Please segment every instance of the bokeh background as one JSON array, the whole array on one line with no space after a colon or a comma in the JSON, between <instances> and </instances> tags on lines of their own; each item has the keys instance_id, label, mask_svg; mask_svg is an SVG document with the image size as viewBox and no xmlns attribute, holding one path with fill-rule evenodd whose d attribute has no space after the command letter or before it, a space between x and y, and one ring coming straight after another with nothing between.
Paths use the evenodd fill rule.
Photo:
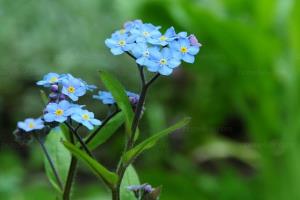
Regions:
<instances>
[{"instance_id":1,"label":"bokeh background","mask_svg":"<svg viewBox=\"0 0 300 200\"><path fill-rule=\"evenodd\" d=\"M177 31L187 31L196 35L203 46L194 65L185 64L171 76L159 79L150 91L147 101L146 110L141 126L145 137L171 124L183 116L192 116L192 122L188 127L161 141L157 147L145 153L135 164L142 182L147 182L155 186L163 185L162 200L194 199L199 200L233 200L237 199L250 200L300 200L300 108L299 104L300 70L300 2L296 0L132 0L62 0L58 1L42 0L0 0L0 172L0 199L12 200L43 199L54 199L54 191L49 184L43 171L42 155L36 143L27 148L16 143L12 134L18 120L31 116L39 116L43 107L35 82L47 72L70 73L102 88L97 71L103 69L113 72L128 90L139 92L139 78L134 62L125 55L116 57L111 54L104 44L104 40L127 20L138 19L162 26L164 30L173 25ZM74 199L108 199L109 195L102 185L85 167L81 165L77 178L73 195ZM114 166L122 145L122 131L97 150L97 157L110 168ZM104 118L106 110L98 102L88 97L81 100L91 109L95 110L99 118Z\"/></svg>"}]
</instances>

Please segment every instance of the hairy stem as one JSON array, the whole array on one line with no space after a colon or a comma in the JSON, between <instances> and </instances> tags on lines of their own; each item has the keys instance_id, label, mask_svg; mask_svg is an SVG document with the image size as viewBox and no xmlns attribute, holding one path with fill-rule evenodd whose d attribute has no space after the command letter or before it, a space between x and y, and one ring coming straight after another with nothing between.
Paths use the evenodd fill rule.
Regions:
<instances>
[{"instance_id":1,"label":"hairy stem","mask_svg":"<svg viewBox=\"0 0 300 200\"><path fill-rule=\"evenodd\" d=\"M69 169L67 178L66 183L63 194L63 200L69 200L70 198L71 189L73 180L76 173L77 163L78 161L76 157L72 155L71 160L70 166ZM73 135L69 129L70 142L73 144L75 143Z\"/></svg>"},{"instance_id":2,"label":"hairy stem","mask_svg":"<svg viewBox=\"0 0 300 200\"><path fill-rule=\"evenodd\" d=\"M57 182L60 189L63 190L63 185L61 180L56 169L55 168L54 164L47 150L47 149L44 144L41 140L38 135L34 134L35 139L37 140L41 147L49 163L55 177Z\"/></svg>"},{"instance_id":3,"label":"hairy stem","mask_svg":"<svg viewBox=\"0 0 300 200\"><path fill-rule=\"evenodd\" d=\"M88 148L84 141L83 141L81 137L78 133L78 132L74 130L74 129L70 124L66 123L65 123L68 127L71 132L75 135L76 139L80 142L81 146L86 152L89 156L94 157L90 150Z\"/></svg>"}]
</instances>

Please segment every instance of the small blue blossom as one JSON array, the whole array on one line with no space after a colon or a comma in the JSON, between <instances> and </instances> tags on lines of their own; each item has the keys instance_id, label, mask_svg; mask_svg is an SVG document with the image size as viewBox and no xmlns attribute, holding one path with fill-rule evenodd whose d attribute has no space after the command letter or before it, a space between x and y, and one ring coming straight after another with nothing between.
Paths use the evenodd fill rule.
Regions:
<instances>
[{"instance_id":1,"label":"small blue blossom","mask_svg":"<svg viewBox=\"0 0 300 200\"><path fill-rule=\"evenodd\" d=\"M62 93L66 95L71 99L74 101L77 101L78 99L78 97L82 96L86 93L87 87L82 81L81 79L74 78L73 76L68 74L67 76L66 74L62 80L63 89L62 87Z\"/></svg>"},{"instance_id":2,"label":"small blue blossom","mask_svg":"<svg viewBox=\"0 0 300 200\"><path fill-rule=\"evenodd\" d=\"M145 24L140 25L138 28L131 29L130 32L136 37L136 41L137 43L144 42L148 42L155 38L157 38L162 34L159 31L160 27L157 27L149 23Z\"/></svg>"},{"instance_id":3,"label":"small blue blossom","mask_svg":"<svg viewBox=\"0 0 300 200\"><path fill-rule=\"evenodd\" d=\"M169 27L171 28L167 29L166 33L162 35L160 32L160 36L156 37L157 38L151 39L149 41L149 43L156 45L166 46L168 43L176 39L177 37L175 30L173 27Z\"/></svg>"},{"instance_id":4,"label":"small blue blossom","mask_svg":"<svg viewBox=\"0 0 300 200\"><path fill-rule=\"evenodd\" d=\"M151 47L149 48L147 44L145 43L140 43L136 45L135 45L133 49L132 48L132 53L136 59L136 63L143 66L147 65L149 61L150 51L149 49L159 49L158 47Z\"/></svg>"},{"instance_id":5,"label":"small blue blossom","mask_svg":"<svg viewBox=\"0 0 300 200\"><path fill-rule=\"evenodd\" d=\"M46 74L43 78L43 80L37 82L36 84L39 85L46 87L50 87L51 85L59 83L60 79L60 75L56 73L51 73L53 72Z\"/></svg>"},{"instance_id":6,"label":"small blue blossom","mask_svg":"<svg viewBox=\"0 0 300 200\"><path fill-rule=\"evenodd\" d=\"M187 38L181 38L176 41L173 41L170 45L170 49L171 47L173 51L174 49L175 55L175 56L179 58L188 63L194 63L195 58L194 57L199 51L199 46L191 45L190 40Z\"/></svg>"},{"instance_id":7,"label":"small blue blossom","mask_svg":"<svg viewBox=\"0 0 300 200\"><path fill-rule=\"evenodd\" d=\"M93 98L102 101L103 104L112 105L110 104L115 104L116 102L113 96L110 92L104 91L100 91L99 90L98 95L93 95ZM139 99L139 95L132 92L126 91L126 93L129 99L132 104L136 104L137 103Z\"/></svg>"},{"instance_id":8,"label":"small blue blossom","mask_svg":"<svg viewBox=\"0 0 300 200\"><path fill-rule=\"evenodd\" d=\"M72 113L72 109L73 104L70 104L68 101L64 100L57 103L49 103L46 107L44 116L44 120L47 122L59 122L61 123L67 120L67 119Z\"/></svg>"},{"instance_id":9,"label":"small blue blossom","mask_svg":"<svg viewBox=\"0 0 300 200\"><path fill-rule=\"evenodd\" d=\"M30 132L34 130L39 130L43 128L44 128L44 124L42 120L40 118L36 119L31 118L27 118L27 119L24 120L26 121L18 122L17 124L18 128L24 130L26 132Z\"/></svg>"},{"instance_id":10,"label":"small blue blossom","mask_svg":"<svg viewBox=\"0 0 300 200\"><path fill-rule=\"evenodd\" d=\"M129 21L124 23L124 29L127 29L125 30L130 31L134 29L138 29L143 23L142 20L136 19L138 20Z\"/></svg>"},{"instance_id":11,"label":"small blue blossom","mask_svg":"<svg viewBox=\"0 0 300 200\"><path fill-rule=\"evenodd\" d=\"M99 95L93 95L93 98L97 99L101 101L102 101L103 104L109 104L107 105L114 104L115 102L114 98L110 92L103 91L99 91L98 94Z\"/></svg>"},{"instance_id":12,"label":"small blue blossom","mask_svg":"<svg viewBox=\"0 0 300 200\"><path fill-rule=\"evenodd\" d=\"M147 69L151 72L157 72L161 74L162 75L170 75L173 71L173 69L177 67L181 64L179 60L175 57L174 56L172 52L169 48L166 47L161 50L162 51L156 50L151 50L150 53L150 61L148 65L147 64Z\"/></svg>"},{"instance_id":13,"label":"small blue blossom","mask_svg":"<svg viewBox=\"0 0 300 200\"><path fill-rule=\"evenodd\" d=\"M132 36L128 36L128 34L124 34L114 33L111 38L105 40L105 43L107 47L109 47L113 55L119 55L127 51L129 51L131 50L133 46L135 41L135 37L131 35Z\"/></svg>"},{"instance_id":14,"label":"small blue blossom","mask_svg":"<svg viewBox=\"0 0 300 200\"><path fill-rule=\"evenodd\" d=\"M101 121L97 119L94 118L94 113L90 112L87 110L80 109L76 109L72 115L71 116L72 119L77 122L83 125L89 129L90 130L92 130L94 127L94 125L98 126L101 125Z\"/></svg>"}]
</instances>

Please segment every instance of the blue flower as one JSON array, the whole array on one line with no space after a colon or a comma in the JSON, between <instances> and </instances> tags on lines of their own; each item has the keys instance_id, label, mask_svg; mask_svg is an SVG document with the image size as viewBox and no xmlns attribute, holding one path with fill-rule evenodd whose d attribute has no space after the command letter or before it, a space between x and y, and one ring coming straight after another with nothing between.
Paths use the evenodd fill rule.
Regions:
<instances>
[{"instance_id":1,"label":"blue flower","mask_svg":"<svg viewBox=\"0 0 300 200\"><path fill-rule=\"evenodd\" d=\"M132 36L128 36L128 34L113 33L111 38L105 40L105 43L107 47L109 47L113 55L119 55L127 51L131 50L133 46L135 41L135 37L131 35Z\"/></svg>"},{"instance_id":2,"label":"blue flower","mask_svg":"<svg viewBox=\"0 0 300 200\"><path fill-rule=\"evenodd\" d=\"M144 42L148 42L155 38L157 38L162 34L159 31L160 27L157 27L149 23L145 24L140 25L138 28L131 29L130 31L132 34L132 35L136 37L136 41L137 43Z\"/></svg>"},{"instance_id":3,"label":"blue flower","mask_svg":"<svg viewBox=\"0 0 300 200\"><path fill-rule=\"evenodd\" d=\"M151 39L150 38L149 43L156 45L166 46L168 43L176 39L177 37L175 30L173 27L169 27L171 28L167 29L166 33L163 36L160 32L160 36L153 39Z\"/></svg>"},{"instance_id":4,"label":"blue flower","mask_svg":"<svg viewBox=\"0 0 300 200\"><path fill-rule=\"evenodd\" d=\"M147 47L149 46L145 43L138 43L137 46L136 44L132 50L132 53L136 59L136 62L140 65L145 66L149 62L150 50L151 49L160 49L157 47Z\"/></svg>"},{"instance_id":5,"label":"blue flower","mask_svg":"<svg viewBox=\"0 0 300 200\"><path fill-rule=\"evenodd\" d=\"M57 84L60 80L60 75L56 73L51 73L53 72L46 74L43 78L43 80L39 81L35 84L40 85L41 85L45 87L49 87L54 84Z\"/></svg>"},{"instance_id":6,"label":"blue flower","mask_svg":"<svg viewBox=\"0 0 300 200\"><path fill-rule=\"evenodd\" d=\"M109 104L107 105L115 104L116 102L114 98L110 92L104 91L100 91L99 90L98 95L93 95L93 98L97 99L101 101L102 101L103 104ZM129 99L132 104L136 104L139 100L139 95L132 92L126 91L126 93Z\"/></svg>"},{"instance_id":7,"label":"blue flower","mask_svg":"<svg viewBox=\"0 0 300 200\"><path fill-rule=\"evenodd\" d=\"M86 127L91 130L94 128L94 125L98 126L101 125L101 121L97 119L94 118L94 113L90 112L87 110L80 109L76 109L76 110L71 116L72 119L77 122L80 123Z\"/></svg>"},{"instance_id":8,"label":"blue flower","mask_svg":"<svg viewBox=\"0 0 300 200\"><path fill-rule=\"evenodd\" d=\"M103 104L107 104L110 105L115 103L115 101L111 93L109 92L104 91L100 91L99 90L98 95L93 95L93 98L97 99L102 101Z\"/></svg>"},{"instance_id":9,"label":"blue flower","mask_svg":"<svg viewBox=\"0 0 300 200\"><path fill-rule=\"evenodd\" d=\"M187 38L181 38L176 41L174 41L170 43L170 47L175 53L175 57L179 58L188 63L194 63L195 58L194 57L199 51L199 46L191 45L190 40Z\"/></svg>"},{"instance_id":10,"label":"blue flower","mask_svg":"<svg viewBox=\"0 0 300 200\"><path fill-rule=\"evenodd\" d=\"M82 96L86 93L87 87L82 81L81 79L74 78L72 75L68 74L63 77L62 82L63 87L62 89L62 93L66 95L71 99L74 101L77 101L78 99L78 97Z\"/></svg>"},{"instance_id":11,"label":"blue flower","mask_svg":"<svg viewBox=\"0 0 300 200\"><path fill-rule=\"evenodd\" d=\"M174 71L172 70L180 65L180 61L175 57L174 56L172 52L169 48L165 47L160 51L156 49L151 49L150 54L150 61L146 67L151 72L157 72L161 74L162 75L169 75Z\"/></svg>"},{"instance_id":12,"label":"blue flower","mask_svg":"<svg viewBox=\"0 0 300 200\"><path fill-rule=\"evenodd\" d=\"M124 29L127 29L125 30L130 31L134 29L138 29L143 23L142 20L136 19L138 20L129 21L124 23Z\"/></svg>"},{"instance_id":13,"label":"blue flower","mask_svg":"<svg viewBox=\"0 0 300 200\"><path fill-rule=\"evenodd\" d=\"M72 113L72 104L65 100L64 100L57 103L49 103L46 107L44 116L44 120L47 122L59 122L61 123L67 120L67 119Z\"/></svg>"},{"instance_id":14,"label":"blue flower","mask_svg":"<svg viewBox=\"0 0 300 200\"><path fill-rule=\"evenodd\" d=\"M44 128L44 124L42 120L40 118L36 119L31 118L27 118L27 119L24 120L26 121L18 122L17 124L18 128L24 130L26 132L30 132L34 130L39 130L43 128Z\"/></svg>"}]
</instances>

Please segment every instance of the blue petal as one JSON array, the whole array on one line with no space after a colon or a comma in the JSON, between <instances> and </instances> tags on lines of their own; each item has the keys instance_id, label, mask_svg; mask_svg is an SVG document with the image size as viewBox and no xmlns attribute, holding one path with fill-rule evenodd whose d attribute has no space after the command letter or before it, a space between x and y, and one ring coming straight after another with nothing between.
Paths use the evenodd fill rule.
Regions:
<instances>
[{"instance_id":1,"label":"blue petal","mask_svg":"<svg viewBox=\"0 0 300 200\"><path fill-rule=\"evenodd\" d=\"M102 124L100 120L96 119L91 119L91 123L98 126Z\"/></svg>"},{"instance_id":2,"label":"blue petal","mask_svg":"<svg viewBox=\"0 0 300 200\"><path fill-rule=\"evenodd\" d=\"M119 55L123 53L124 51L123 52L122 48L118 47L116 48L111 48L111 51L113 55Z\"/></svg>"},{"instance_id":3,"label":"blue petal","mask_svg":"<svg viewBox=\"0 0 300 200\"><path fill-rule=\"evenodd\" d=\"M188 63L194 63L195 58L194 57L194 56L187 54L186 54L182 57L182 61L183 60Z\"/></svg>"},{"instance_id":4,"label":"blue petal","mask_svg":"<svg viewBox=\"0 0 300 200\"><path fill-rule=\"evenodd\" d=\"M52 113L48 113L44 115L44 120L47 122L53 122L54 121L56 116L54 116L56 115Z\"/></svg>"},{"instance_id":5,"label":"blue petal","mask_svg":"<svg viewBox=\"0 0 300 200\"><path fill-rule=\"evenodd\" d=\"M196 55L199 51L199 47L194 46L190 46L192 47L189 47L188 52L192 55Z\"/></svg>"},{"instance_id":6,"label":"blue petal","mask_svg":"<svg viewBox=\"0 0 300 200\"><path fill-rule=\"evenodd\" d=\"M170 75L171 74L173 70L171 68L165 67L161 67L158 72L162 75Z\"/></svg>"}]
</instances>

